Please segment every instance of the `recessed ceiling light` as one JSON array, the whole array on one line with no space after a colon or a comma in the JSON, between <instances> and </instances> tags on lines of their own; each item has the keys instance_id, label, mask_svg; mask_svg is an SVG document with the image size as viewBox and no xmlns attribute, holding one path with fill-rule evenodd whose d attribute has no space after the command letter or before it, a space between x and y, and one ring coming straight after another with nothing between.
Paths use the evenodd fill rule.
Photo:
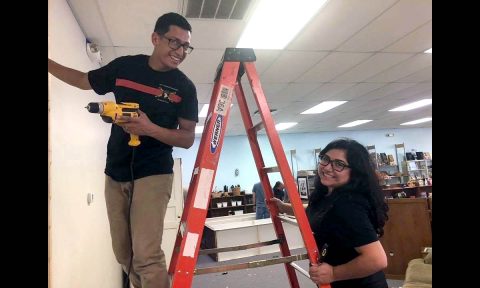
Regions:
<instances>
[{"instance_id":1,"label":"recessed ceiling light","mask_svg":"<svg viewBox=\"0 0 480 288\"><path fill-rule=\"evenodd\" d=\"M428 118L423 118L415 120L408 122L402 123L399 125L413 125L426 122L431 121L432 121L432 118L430 117L426 117Z\"/></svg>"},{"instance_id":2,"label":"recessed ceiling light","mask_svg":"<svg viewBox=\"0 0 480 288\"><path fill-rule=\"evenodd\" d=\"M281 122L283 123L279 123L275 125L276 130L278 131L287 129L292 127L298 124L297 122Z\"/></svg>"},{"instance_id":3,"label":"recessed ceiling light","mask_svg":"<svg viewBox=\"0 0 480 288\"><path fill-rule=\"evenodd\" d=\"M236 47L241 48L272 49L284 49L288 44L319 10L325 4L326 0L298 0L294 1L264 0L259 2L244 30Z\"/></svg>"},{"instance_id":4,"label":"recessed ceiling light","mask_svg":"<svg viewBox=\"0 0 480 288\"><path fill-rule=\"evenodd\" d=\"M404 105L403 105L387 111L406 111L418 108L432 104L432 99L424 99Z\"/></svg>"},{"instance_id":5,"label":"recessed ceiling light","mask_svg":"<svg viewBox=\"0 0 480 288\"><path fill-rule=\"evenodd\" d=\"M367 123L373 121L371 120L356 120L342 125L337 127L341 127L344 128L347 127L351 127L356 126Z\"/></svg>"},{"instance_id":6,"label":"recessed ceiling light","mask_svg":"<svg viewBox=\"0 0 480 288\"><path fill-rule=\"evenodd\" d=\"M325 101L303 112L300 113L303 114L317 114L322 113L329 110L334 108L347 102L348 101Z\"/></svg>"}]
</instances>

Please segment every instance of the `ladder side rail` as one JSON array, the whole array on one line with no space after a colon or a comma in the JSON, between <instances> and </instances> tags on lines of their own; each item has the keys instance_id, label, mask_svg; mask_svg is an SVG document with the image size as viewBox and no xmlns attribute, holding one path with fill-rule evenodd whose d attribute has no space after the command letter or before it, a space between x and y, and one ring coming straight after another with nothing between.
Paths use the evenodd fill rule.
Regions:
<instances>
[{"instance_id":1,"label":"ladder side rail","mask_svg":"<svg viewBox=\"0 0 480 288\"><path fill-rule=\"evenodd\" d=\"M275 128L273 120L260 83L257 72L253 63L245 62L244 65L248 79L252 88L252 91L258 106L260 114L264 123L267 135L273 150L276 161L289 196L296 219L297 219L301 234L311 263L316 265L318 262L319 252L311 229L301 200L287 161L278 133Z\"/></svg>"},{"instance_id":2,"label":"ladder side rail","mask_svg":"<svg viewBox=\"0 0 480 288\"><path fill-rule=\"evenodd\" d=\"M197 151L198 166L194 167L194 174L197 174L189 190L193 193L190 203L186 208L189 212L185 222L179 225L185 224L185 229L176 260L171 271L172 279L171 288L180 288L191 287L195 268L202 237L209 202L217 168L230 111L230 106L238 72L239 63L231 62L224 62L223 69L220 79L217 93L211 96L215 98L213 107L211 117L206 122L206 127L204 131L207 135L202 137L201 150Z\"/></svg>"},{"instance_id":3,"label":"ladder side rail","mask_svg":"<svg viewBox=\"0 0 480 288\"><path fill-rule=\"evenodd\" d=\"M256 165L259 176L260 177L266 200L273 197L273 192L267 174L264 169L265 166L257 138L257 134L252 122L243 90L240 79L235 87L235 92L242 117ZM266 201L268 207L270 211L270 214L277 238L283 241L279 244L281 253L283 257L289 256L291 255L286 238L282 223L278 217L279 214L278 207L268 201ZM298 288L299 286L297 276L293 267L286 263L285 267L291 288Z\"/></svg>"},{"instance_id":4,"label":"ladder side rail","mask_svg":"<svg viewBox=\"0 0 480 288\"><path fill-rule=\"evenodd\" d=\"M189 209L183 209L180 223L173 251L170 263L168 272L170 275L173 274L174 268L174 263L176 263L183 235L182 226L186 221L188 215ZM207 129L209 120L208 115L212 114L215 101L215 97L211 97L207 117L204 122L204 130L202 134L201 139L199 146L198 151L204 151L204 145L206 145L209 134ZM194 184L197 180L198 172L197 174L193 168L191 176L186 199L184 204L184 208L191 206L191 202L193 198L194 190L195 185ZM214 86L212 94L217 95L219 88L219 82L217 81ZM200 153L197 153L196 161L193 167L199 167L201 156L200 158Z\"/></svg>"}]
</instances>

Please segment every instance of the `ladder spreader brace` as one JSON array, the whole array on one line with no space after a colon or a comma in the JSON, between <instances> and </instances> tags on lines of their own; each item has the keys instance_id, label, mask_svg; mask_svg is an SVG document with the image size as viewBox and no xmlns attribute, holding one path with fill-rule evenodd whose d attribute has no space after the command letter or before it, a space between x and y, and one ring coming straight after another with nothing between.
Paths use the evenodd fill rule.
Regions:
<instances>
[{"instance_id":1,"label":"ladder spreader brace","mask_svg":"<svg viewBox=\"0 0 480 288\"><path fill-rule=\"evenodd\" d=\"M203 274L258 267L284 263L291 288L300 288L294 268L302 274L309 277L308 273L292 261L309 259L311 263L317 264L319 260L319 252L294 180L264 94L259 79L254 63L256 59L253 49L249 48L226 48L223 58L218 67L208 113L200 143L177 236L168 272L171 277L171 288L182 288L191 287L194 274ZM204 268L195 268L198 256L210 199L230 112L233 91L235 92L259 176L266 199L272 198L273 194L267 173L280 172L292 206L307 253L300 255L291 255L277 206L273 203L267 202L277 239L265 242L225 248L209 249L200 253L206 254L247 249L275 244L279 245L282 257L278 258L223 266ZM258 125L253 125L241 83L241 77L246 72L262 121ZM275 158L277 163L277 167L265 167L260 148L257 139L257 131L265 129ZM322 288L330 287L330 285L321 285Z\"/></svg>"}]
</instances>

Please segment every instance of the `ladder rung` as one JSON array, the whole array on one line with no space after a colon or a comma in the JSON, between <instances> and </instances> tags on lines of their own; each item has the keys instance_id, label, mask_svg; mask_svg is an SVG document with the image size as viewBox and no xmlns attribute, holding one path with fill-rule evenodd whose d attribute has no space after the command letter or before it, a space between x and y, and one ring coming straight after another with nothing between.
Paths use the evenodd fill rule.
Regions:
<instances>
[{"instance_id":1,"label":"ladder rung","mask_svg":"<svg viewBox=\"0 0 480 288\"><path fill-rule=\"evenodd\" d=\"M196 275L221 272L251 268L254 268L290 262L308 259L308 254L299 254L285 257L281 257L273 259L261 260L249 262L227 265L220 266L201 268L197 268L193 271Z\"/></svg>"},{"instance_id":2,"label":"ladder rung","mask_svg":"<svg viewBox=\"0 0 480 288\"><path fill-rule=\"evenodd\" d=\"M260 122L258 123L251 128L256 132L257 132L263 129L264 127L264 126L263 122Z\"/></svg>"},{"instance_id":3,"label":"ladder rung","mask_svg":"<svg viewBox=\"0 0 480 288\"><path fill-rule=\"evenodd\" d=\"M199 251L199 255L211 254L216 253L232 251L236 251L243 250L260 247L277 244L279 244L282 242L278 239L274 240L249 244L230 247L215 248L209 249L204 249Z\"/></svg>"},{"instance_id":4,"label":"ladder rung","mask_svg":"<svg viewBox=\"0 0 480 288\"><path fill-rule=\"evenodd\" d=\"M278 167L276 166L272 167L264 167L263 170L267 173L280 172Z\"/></svg>"}]
</instances>

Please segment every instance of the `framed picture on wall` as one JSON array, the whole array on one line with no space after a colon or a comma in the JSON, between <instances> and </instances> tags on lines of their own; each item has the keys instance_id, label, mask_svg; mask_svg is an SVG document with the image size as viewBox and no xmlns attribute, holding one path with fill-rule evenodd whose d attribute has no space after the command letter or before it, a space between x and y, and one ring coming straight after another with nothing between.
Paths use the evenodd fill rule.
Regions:
<instances>
[{"instance_id":1,"label":"framed picture on wall","mask_svg":"<svg viewBox=\"0 0 480 288\"><path fill-rule=\"evenodd\" d=\"M300 196L301 199L308 199L308 190L307 181L307 177L298 177L297 180L298 185L298 189Z\"/></svg>"}]
</instances>

